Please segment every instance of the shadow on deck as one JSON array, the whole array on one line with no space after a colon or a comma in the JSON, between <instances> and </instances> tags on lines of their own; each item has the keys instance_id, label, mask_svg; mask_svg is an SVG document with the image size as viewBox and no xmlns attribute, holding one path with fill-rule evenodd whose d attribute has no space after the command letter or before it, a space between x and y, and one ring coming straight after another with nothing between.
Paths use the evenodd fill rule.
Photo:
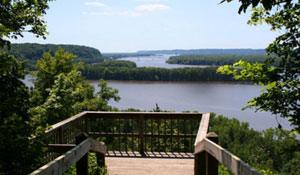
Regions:
<instances>
[{"instance_id":1,"label":"shadow on deck","mask_svg":"<svg viewBox=\"0 0 300 175\"><path fill-rule=\"evenodd\" d=\"M146 152L143 154L138 153L140 152L131 152L113 151L108 151L106 155L104 156L108 157L112 157L125 158L123 159L130 158L156 158L173 159L194 159L194 155L191 153L186 153L168 152Z\"/></svg>"}]
</instances>

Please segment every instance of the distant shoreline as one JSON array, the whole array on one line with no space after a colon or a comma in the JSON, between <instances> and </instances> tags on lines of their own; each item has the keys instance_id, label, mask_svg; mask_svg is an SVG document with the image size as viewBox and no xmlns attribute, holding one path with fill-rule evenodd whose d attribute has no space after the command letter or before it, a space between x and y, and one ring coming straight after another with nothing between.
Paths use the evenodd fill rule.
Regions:
<instances>
[{"instance_id":1,"label":"distant shoreline","mask_svg":"<svg viewBox=\"0 0 300 175\"><path fill-rule=\"evenodd\" d=\"M185 83L194 84L225 84L248 85L254 85L254 83L252 82L242 82L238 81L234 82L222 81L155 81L131 80L106 80L104 81L111 82L123 82L136 83L153 84L162 84L162 83L166 84L170 84L174 83L179 84L187 84ZM97 82L100 80L94 80L86 79L87 81L92 82Z\"/></svg>"}]
</instances>

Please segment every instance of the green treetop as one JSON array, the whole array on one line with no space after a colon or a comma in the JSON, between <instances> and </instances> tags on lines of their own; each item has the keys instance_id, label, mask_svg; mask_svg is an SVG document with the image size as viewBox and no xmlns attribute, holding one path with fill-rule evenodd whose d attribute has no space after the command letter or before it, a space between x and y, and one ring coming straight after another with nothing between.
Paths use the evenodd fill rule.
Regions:
<instances>
[{"instance_id":1,"label":"green treetop","mask_svg":"<svg viewBox=\"0 0 300 175\"><path fill-rule=\"evenodd\" d=\"M271 30L279 30L282 34L275 39L266 49L268 57L263 63L251 63L244 61L240 61L232 65L227 65L219 68L218 71L227 74L233 74L235 79L251 80L256 84L265 86L263 93L259 96L249 101L247 107L255 108L256 110L267 111L288 119L298 132L300 131L300 47L300 6L299 1L283 0L272 0L268 1L260 0L240 0L241 4L239 12L245 12L248 7L252 5L253 9L252 16L248 23L255 25L265 22L271 26ZM279 57L279 62L278 66L273 66L275 61L275 57ZM229 3L231 0L227 0Z\"/></svg>"},{"instance_id":2,"label":"green treetop","mask_svg":"<svg viewBox=\"0 0 300 175\"><path fill-rule=\"evenodd\" d=\"M4 47L5 45L10 46L10 42L6 39L16 39L19 37L23 37L23 32L28 32L34 34L38 37L42 37L45 38L46 33L47 35L45 22L42 17L46 14L46 10L49 8L48 3L53 0L2 0L0 3L0 47Z\"/></svg>"}]
</instances>

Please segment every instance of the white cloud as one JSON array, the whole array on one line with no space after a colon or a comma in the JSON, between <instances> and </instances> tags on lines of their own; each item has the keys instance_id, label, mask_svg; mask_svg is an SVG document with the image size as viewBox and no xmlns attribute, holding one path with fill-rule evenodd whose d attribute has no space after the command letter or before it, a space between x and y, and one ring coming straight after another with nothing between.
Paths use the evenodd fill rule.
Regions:
<instances>
[{"instance_id":1,"label":"white cloud","mask_svg":"<svg viewBox=\"0 0 300 175\"><path fill-rule=\"evenodd\" d=\"M137 0L135 1L142 2L161 2L166 0Z\"/></svg>"},{"instance_id":2,"label":"white cloud","mask_svg":"<svg viewBox=\"0 0 300 175\"><path fill-rule=\"evenodd\" d=\"M169 9L169 7L165 5L159 4L152 4L148 5L141 5L136 7L136 10L141 11L150 11L161 10L165 10Z\"/></svg>"},{"instance_id":3,"label":"white cloud","mask_svg":"<svg viewBox=\"0 0 300 175\"><path fill-rule=\"evenodd\" d=\"M122 16L135 17L142 16L142 14L141 13L126 11L122 11L124 12L114 12L116 13L110 12L82 12L83 15L98 16Z\"/></svg>"},{"instance_id":4,"label":"white cloud","mask_svg":"<svg viewBox=\"0 0 300 175\"><path fill-rule=\"evenodd\" d=\"M84 12L81 14L85 15L98 16L110 16L114 15L114 13L108 12Z\"/></svg>"},{"instance_id":5,"label":"white cloud","mask_svg":"<svg viewBox=\"0 0 300 175\"><path fill-rule=\"evenodd\" d=\"M133 17L142 16L142 14L140 13L135 12L123 11L124 12L120 12L119 15L124 16L128 16Z\"/></svg>"},{"instance_id":6,"label":"white cloud","mask_svg":"<svg viewBox=\"0 0 300 175\"><path fill-rule=\"evenodd\" d=\"M89 6L99 7L103 7L107 6L103 3L94 1L92 2L85 2L84 5Z\"/></svg>"},{"instance_id":7,"label":"white cloud","mask_svg":"<svg viewBox=\"0 0 300 175\"><path fill-rule=\"evenodd\" d=\"M169 30L169 28L167 27L162 27L160 30L164 32L168 32Z\"/></svg>"}]
</instances>

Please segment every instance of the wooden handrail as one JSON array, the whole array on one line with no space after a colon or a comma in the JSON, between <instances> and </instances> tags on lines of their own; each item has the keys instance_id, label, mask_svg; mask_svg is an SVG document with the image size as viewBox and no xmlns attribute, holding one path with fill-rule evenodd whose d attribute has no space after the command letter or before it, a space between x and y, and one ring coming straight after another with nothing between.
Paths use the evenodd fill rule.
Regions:
<instances>
[{"instance_id":1,"label":"wooden handrail","mask_svg":"<svg viewBox=\"0 0 300 175\"><path fill-rule=\"evenodd\" d=\"M52 132L57 130L62 127L68 125L72 122L80 118L84 117L87 113L88 112L82 112L80 113L75 115L60 122L53 125L52 126L49 130L46 131L46 135Z\"/></svg>"},{"instance_id":2,"label":"wooden handrail","mask_svg":"<svg viewBox=\"0 0 300 175\"><path fill-rule=\"evenodd\" d=\"M118 138L116 144L106 142L114 151L119 150L120 152L122 146L122 151L139 151L142 155L144 151L159 151L157 152L168 150L172 152L193 152L195 138L199 124L195 121L200 121L204 115L209 116L209 114L197 113L160 112L113 112L91 111L86 111L86 116L89 121L90 130L88 132L89 135L99 137L109 138L109 141L113 140L112 137ZM170 138L171 142L176 142L176 145L171 144L166 141ZM121 136L124 141L125 142L121 143ZM110 126L106 124L110 122Z\"/></svg>"},{"instance_id":3,"label":"wooden handrail","mask_svg":"<svg viewBox=\"0 0 300 175\"><path fill-rule=\"evenodd\" d=\"M89 139L91 143L91 147L90 149L91 151L105 155L107 152L107 147L103 142L99 142L93 139Z\"/></svg>"},{"instance_id":4,"label":"wooden handrail","mask_svg":"<svg viewBox=\"0 0 300 175\"><path fill-rule=\"evenodd\" d=\"M221 163L227 167L227 169L236 175L262 175L258 171L248 165L236 156L231 153L217 144L206 138L205 138L198 142L195 146L195 154L198 154L204 151L206 151L207 152Z\"/></svg>"},{"instance_id":5,"label":"wooden handrail","mask_svg":"<svg viewBox=\"0 0 300 175\"><path fill-rule=\"evenodd\" d=\"M207 152L205 157L210 156L214 157L217 161L225 165L228 169L230 171L236 175L261 175L260 173L251 167L234 155L216 143L215 143L207 138L210 117L209 113L205 113L207 114L203 114L202 120L201 120L194 146L195 164L195 174L197 174L200 172L196 172L200 166L207 169L209 166L207 165L203 167L202 166L204 165L198 165L202 160L206 161L207 164L212 163L208 161L201 158L198 156L204 156L203 152ZM206 170L206 174L209 173L210 170ZM216 163L216 167L218 167L217 162ZM219 171L215 171L216 173Z\"/></svg>"},{"instance_id":6,"label":"wooden handrail","mask_svg":"<svg viewBox=\"0 0 300 175\"><path fill-rule=\"evenodd\" d=\"M52 128L45 132L48 139L48 143L54 149L50 149L45 158L46 162L50 161L54 159L64 150L68 150L69 148L56 145L54 144L65 144L69 145L75 143L75 137L80 133L84 132L95 138L99 138L107 144L112 151L140 151L142 154L146 151L155 151L159 152L163 151L180 152L194 152L194 144L199 124L201 120L204 127L208 128L209 117L209 113L189 113L167 112L114 112L92 111L85 111L53 125Z\"/></svg>"},{"instance_id":7,"label":"wooden handrail","mask_svg":"<svg viewBox=\"0 0 300 175\"><path fill-rule=\"evenodd\" d=\"M54 160L36 170L29 175L45 175L62 174L67 170L75 163L79 160L86 154L90 151L96 152L105 155L107 151L107 147L105 146L103 142L98 142L92 139L86 139L78 145L69 151L65 153L65 154L58 157ZM66 145L61 145L64 146Z\"/></svg>"},{"instance_id":8,"label":"wooden handrail","mask_svg":"<svg viewBox=\"0 0 300 175\"><path fill-rule=\"evenodd\" d=\"M195 144L195 146L205 138L206 138L207 133L209 128L210 114L211 113L207 113L203 114L200 124L199 128L195 142L194 146Z\"/></svg>"},{"instance_id":9,"label":"wooden handrail","mask_svg":"<svg viewBox=\"0 0 300 175\"><path fill-rule=\"evenodd\" d=\"M144 116L144 119L175 119L173 120L180 119L188 119L186 120L195 119L201 119L203 114L204 113L191 113L171 112L114 112L94 111L85 111L85 115L86 113L88 117L105 118L118 118L137 119L141 117L142 116Z\"/></svg>"},{"instance_id":10,"label":"wooden handrail","mask_svg":"<svg viewBox=\"0 0 300 175\"><path fill-rule=\"evenodd\" d=\"M121 137L125 138L124 144L126 150L130 141L132 152L137 148L142 153L146 150L146 145L150 146L152 152L154 147L160 150L161 146L166 151L166 141L169 137L171 142L169 151L177 147L177 151L182 151L180 139L185 143L189 142L190 150L194 150L195 158L195 165L210 157L214 159L215 163L206 163L206 165L216 165L216 170L219 162L223 164L232 172L236 175L259 175L261 174L237 157L220 146L207 138L207 134L209 127L210 113L197 113L157 112L113 112L91 111L87 111L78 114L65 120L53 125L51 129L46 132L46 136L51 137L52 141L49 145L53 148L60 149L69 149L74 146L73 142L77 133L85 132L94 136L100 136L101 140L106 137L118 137L118 141L119 149L121 149ZM85 140L63 155L37 170L32 173L32 175L41 174L51 174L56 171L59 175L67 169L89 151L97 152L100 159L104 162L104 156L107 151L107 147L103 144L91 139ZM158 145L154 146L153 138L158 138ZM186 122L190 122L190 127L187 127ZM169 123L169 128L165 128L168 121ZM199 126L197 134L196 125ZM158 130L153 132L153 127ZM194 121L200 121L200 124L196 123ZM108 121L112 125L108 127ZM177 144L173 145L173 139ZM206 174L210 172L206 168ZM186 148L184 144L184 150L186 153Z\"/></svg>"},{"instance_id":11,"label":"wooden handrail","mask_svg":"<svg viewBox=\"0 0 300 175\"><path fill-rule=\"evenodd\" d=\"M87 139L74 148L63 155L58 157L54 160L38 169L30 174L31 175L45 175L62 174L68 169L75 163L79 160L90 150L90 146L91 144L89 140L90 139Z\"/></svg>"},{"instance_id":12,"label":"wooden handrail","mask_svg":"<svg viewBox=\"0 0 300 175\"><path fill-rule=\"evenodd\" d=\"M51 162L32 173L35 174L56 174L60 174L68 169L73 163L83 165L77 169L85 171L87 162L87 152L92 151L96 152L97 162L100 166L104 165L107 148L104 144L88 138L87 141L83 138L81 141L77 140L77 135L81 133L87 133L106 142L114 151L124 149L134 151L139 150L142 154L146 151L161 151L182 152L192 152L196 138L202 138L201 132L207 132L209 123L209 113L189 113L167 112L113 112L91 111L85 111L53 125L52 128L46 131L46 136L49 140L48 145L51 149L44 159ZM63 155L56 158L58 152L62 153L65 151L69 151ZM118 145L119 149L114 149L114 144ZM201 126L197 135L199 122ZM117 139L110 139L113 137L117 137ZM170 139L171 143L166 142Z\"/></svg>"}]
</instances>

